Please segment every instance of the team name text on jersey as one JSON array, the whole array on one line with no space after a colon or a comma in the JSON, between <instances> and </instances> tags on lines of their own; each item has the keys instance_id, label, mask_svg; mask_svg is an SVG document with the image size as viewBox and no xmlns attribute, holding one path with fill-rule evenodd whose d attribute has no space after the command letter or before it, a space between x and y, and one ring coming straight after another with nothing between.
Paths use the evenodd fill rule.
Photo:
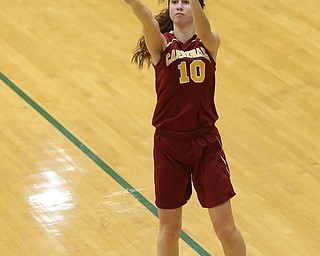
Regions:
<instances>
[{"instance_id":1,"label":"team name text on jersey","mask_svg":"<svg viewBox=\"0 0 320 256\"><path fill-rule=\"evenodd\" d=\"M166 55L166 65L168 66L173 62L178 59L185 58L192 58L203 57L205 58L211 62L209 55L206 52L205 48L201 47L199 47L197 48L192 50L186 51L175 49L174 49Z\"/></svg>"}]
</instances>

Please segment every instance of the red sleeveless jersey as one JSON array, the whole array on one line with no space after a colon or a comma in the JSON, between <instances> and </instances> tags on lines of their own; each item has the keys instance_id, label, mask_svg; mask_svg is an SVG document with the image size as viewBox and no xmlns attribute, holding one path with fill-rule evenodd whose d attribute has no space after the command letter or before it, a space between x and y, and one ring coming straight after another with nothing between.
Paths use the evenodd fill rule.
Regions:
<instances>
[{"instance_id":1,"label":"red sleeveless jersey","mask_svg":"<svg viewBox=\"0 0 320 256\"><path fill-rule=\"evenodd\" d=\"M216 63L207 51L200 39L195 35L185 43L182 43L175 38L173 32L163 33L168 43L168 44L159 62L154 66L155 70L156 84L157 102L154 113L152 123L157 129L166 129L176 131L188 131L195 130L200 128L213 126L218 118L218 115L215 106L214 100Z\"/></svg>"}]
</instances>

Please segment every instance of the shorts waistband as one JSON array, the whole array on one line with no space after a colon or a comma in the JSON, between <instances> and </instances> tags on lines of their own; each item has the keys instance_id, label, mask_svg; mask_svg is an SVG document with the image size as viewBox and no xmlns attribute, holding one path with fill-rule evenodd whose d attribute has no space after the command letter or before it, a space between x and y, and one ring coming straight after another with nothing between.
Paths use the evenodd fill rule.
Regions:
<instances>
[{"instance_id":1,"label":"shorts waistband","mask_svg":"<svg viewBox=\"0 0 320 256\"><path fill-rule=\"evenodd\" d=\"M176 131L165 129L158 129L158 127L155 131L155 135L161 135L170 138L193 138L205 135L209 133L217 130L218 129L214 126L209 126L211 127L205 127L190 131Z\"/></svg>"}]
</instances>

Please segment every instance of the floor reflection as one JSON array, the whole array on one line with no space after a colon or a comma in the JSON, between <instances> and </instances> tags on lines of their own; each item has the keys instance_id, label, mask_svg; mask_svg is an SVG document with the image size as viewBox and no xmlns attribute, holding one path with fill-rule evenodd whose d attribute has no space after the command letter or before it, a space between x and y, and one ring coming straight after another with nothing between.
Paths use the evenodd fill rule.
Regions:
<instances>
[{"instance_id":1,"label":"floor reflection","mask_svg":"<svg viewBox=\"0 0 320 256\"><path fill-rule=\"evenodd\" d=\"M67 181L62 178L57 172L53 171L48 171L36 175L32 175L37 182L34 184L32 194L28 198L28 203L32 208L31 213L35 220L39 223L49 232L55 235L59 235L61 231L65 217L65 211L71 209L75 206L72 194L69 190L67 186Z\"/></svg>"}]
</instances>

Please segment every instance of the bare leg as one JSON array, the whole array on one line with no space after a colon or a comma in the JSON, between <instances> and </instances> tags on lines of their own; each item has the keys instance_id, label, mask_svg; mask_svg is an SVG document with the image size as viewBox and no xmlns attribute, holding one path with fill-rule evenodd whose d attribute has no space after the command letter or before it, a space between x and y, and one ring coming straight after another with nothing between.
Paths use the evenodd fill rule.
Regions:
<instances>
[{"instance_id":1,"label":"bare leg","mask_svg":"<svg viewBox=\"0 0 320 256\"><path fill-rule=\"evenodd\" d=\"M209 212L213 227L222 245L224 252L225 256L246 256L246 248L244 240L241 234L237 228L235 224L232 212L231 205L230 201L216 207L210 208Z\"/></svg>"},{"instance_id":2,"label":"bare leg","mask_svg":"<svg viewBox=\"0 0 320 256\"><path fill-rule=\"evenodd\" d=\"M182 207L175 209L158 209L159 217L159 232L157 244L157 248L158 256L179 256L179 247L178 242L182 226Z\"/></svg>"}]
</instances>

